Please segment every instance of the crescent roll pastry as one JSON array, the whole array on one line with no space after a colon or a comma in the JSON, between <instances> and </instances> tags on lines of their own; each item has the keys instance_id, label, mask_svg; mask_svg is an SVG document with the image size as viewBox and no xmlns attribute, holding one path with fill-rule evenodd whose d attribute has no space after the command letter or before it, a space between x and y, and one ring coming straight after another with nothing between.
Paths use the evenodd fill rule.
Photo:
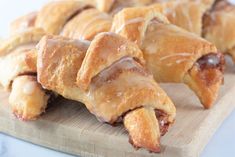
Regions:
<instances>
[{"instance_id":1,"label":"crescent roll pastry","mask_svg":"<svg viewBox=\"0 0 235 157\"><path fill-rule=\"evenodd\" d=\"M168 21L160 14L151 7L147 7L143 8L133 8L125 9L118 13L114 18L112 31L118 33L128 39L137 43L143 52L147 64L147 68L152 72L157 82L163 82L186 83L197 95L205 108L210 108L216 99L217 97L220 86L223 82L223 75L224 59L222 54L218 53L216 48L214 45L198 36L188 32L174 25L168 23Z\"/></svg>"},{"instance_id":2,"label":"crescent roll pastry","mask_svg":"<svg viewBox=\"0 0 235 157\"><path fill-rule=\"evenodd\" d=\"M215 4L213 8L208 12L204 15L203 37L208 40L214 43L221 52L227 53L231 55L234 61L235 61L235 32L234 28L235 22L235 5L232 4L227 1L219 1L219 2Z\"/></svg>"},{"instance_id":3,"label":"crescent roll pastry","mask_svg":"<svg viewBox=\"0 0 235 157\"><path fill-rule=\"evenodd\" d=\"M49 96L38 82L36 76L30 75L24 75L17 77L14 81L12 85L12 89L11 93L9 97L9 102L11 105L12 110L15 115L20 119L25 120L33 120L37 118L39 116L45 111L49 97Z\"/></svg>"},{"instance_id":4,"label":"crescent roll pastry","mask_svg":"<svg viewBox=\"0 0 235 157\"><path fill-rule=\"evenodd\" d=\"M31 28L24 31L19 32L13 36L6 40L2 42L0 49L0 82L4 89L11 91L10 93L9 102L11 106L12 112L19 118L23 120L33 120L37 118L41 113L43 113L46 107L49 97L48 93L43 89L42 89L41 85L37 82L36 75L37 72L34 64L30 58L36 53L35 46L37 41L39 41L45 34L43 30L35 28Z\"/></svg>"},{"instance_id":5,"label":"crescent roll pastry","mask_svg":"<svg viewBox=\"0 0 235 157\"><path fill-rule=\"evenodd\" d=\"M101 33L95 37L91 43L55 36L45 36L38 45L38 58L37 62L38 80L46 89L51 90L67 98L84 103L88 110L96 116L100 121L112 124L123 121L125 127L129 133L131 143L137 148L144 148L154 152L160 152L160 136L164 135L167 131L169 126L174 122L176 110L172 102L166 94L157 84L154 80L151 74L147 72L143 65L144 63L142 53L136 45L117 35L112 33Z\"/></svg>"}]
</instances>

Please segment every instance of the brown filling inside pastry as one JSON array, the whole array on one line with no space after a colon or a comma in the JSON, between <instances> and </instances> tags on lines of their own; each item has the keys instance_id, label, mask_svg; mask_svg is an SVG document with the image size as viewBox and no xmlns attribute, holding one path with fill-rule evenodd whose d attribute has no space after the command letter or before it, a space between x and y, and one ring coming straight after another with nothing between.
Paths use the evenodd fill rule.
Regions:
<instances>
[{"instance_id":1,"label":"brown filling inside pastry","mask_svg":"<svg viewBox=\"0 0 235 157\"><path fill-rule=\"evenodd\" d=\"M169 121L168 120L169 117L168 114L161 110L157 109L155 109L155 114L158 121L160 130L161 136L164 136L167 132L170 125Z\"/></svg>"},{"instance_id":2,"label":"brown filling inside pastry","mask_svg":"<svg viewBox=\"0 0 235 157\"><path fill-rule=\"evenodd\" d=\"M199 59L198 59L197 63L200 68L200 70L202 70L215 69L215 68L221 71L222 73L224 70L224 57L222 53L212 53L208 54L204 56Z\"/></svg>"},{"instance_id":3,"label":"brown filling inside pastry","mask_svg":"<svg viewBox=\"0 0 235 157\"><path fill-rule=\"evenodd\" d=\"M185 78L186 83L188 84L190 88L194 89L196 92L202 103L206 109L210 108L213 104L210 102L214 102L216 97L212 97L210 96L214 94L213 90L218 90L218 86L220 86L223 82L223 76L225 60L224 59L224 55L221 53L210 53L206 55L205 55L198 59L196 63L194 65L188 72L188 73Z\"/></svg>"},{"instance_id":4,"label":"brown filling inside pastry","mask_svg":"<svg viewBox=\"0 0 235 157\"><path fill-rule=\"evenodd\" d=\"M160 135L163 136L164 136L166 132L167 132L170 125L169 121L168 120L169 117L164 111L157 109L154 110L155 114L156 118L157 118L158 124L157 126L159 126ZM137 149L141 148L140 146L136 145L134 141L131 136L129 136L129 140L130 144L132 144L135 149ZM148 150L151 152L160 152L160 145L159 147L155 147L151 149ZM125 114L133 114L130 112L133 112L144 109L144 107L140 107L138 108L133 110L128 112L128 113ZM160 141L160 138L158 137L157 141ZM144 118L146 118L145 116Z\"/></svg>"}]
</instances>

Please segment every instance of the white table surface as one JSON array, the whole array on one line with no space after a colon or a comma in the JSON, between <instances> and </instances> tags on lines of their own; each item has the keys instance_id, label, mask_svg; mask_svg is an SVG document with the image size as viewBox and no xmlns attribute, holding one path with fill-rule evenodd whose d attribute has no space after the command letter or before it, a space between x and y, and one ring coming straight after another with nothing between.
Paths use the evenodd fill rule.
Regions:
<instances>
[{"instance_id":1,"label":"white table surface","mask_svg":"<svg viewBox=\"0 0 235 157\"><path fill-rule=\"evenodd\" d=\"M209 142L201 156L202 157L235 157L235 110L224 122L214 135L210 142ZM0 134L0 157L44 157L42 156L51 157L73 157L69 155L51 150L29 143L10 137L6 135ZM18 16L25 14L30 11L38 10L47 0L0 0L0 38L5 38L8 34L8 28L10 21L11 21Z\"/></svg>"}]
</instances>

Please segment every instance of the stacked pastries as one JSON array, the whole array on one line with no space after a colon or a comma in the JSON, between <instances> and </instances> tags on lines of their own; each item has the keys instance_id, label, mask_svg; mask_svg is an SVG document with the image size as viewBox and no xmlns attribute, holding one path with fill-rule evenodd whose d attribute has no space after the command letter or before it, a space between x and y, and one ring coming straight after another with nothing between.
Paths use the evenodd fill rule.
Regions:
<instances>
[{"instance_id":1,"label":"stacked pastries","mask_svg":"<svg viewBox=\"0 0 235 157\"><path fill-rule=\"evenodd\" d=\"M131 142L136 148L145 148L153 152L160 152L160 137L164 135L167 131L169 126L174 122L176 110L171 100L154 80L152 75L146 70L142 52L137 45L120 36L113 33L104 33L97 35L92 42L86 41L94 38L88 35L91 31L81 37L79 34L80 29L74 31L71 22L77 21L78 16L82 18L85 11L90 12L100 13L102 18L105 22L110 20L108 15L97 10L88 8L84 9L85 4L75 1L58 1L47 4L36 16L27 15L18 20L13 22L12 29L14 35L9 38L6 43L2 43L1 57L3 62L8 58L13 58L18 57L11 51L16 51L27 56L23 59L22 64L29 69L33 69L33 77L36 79L18 80L22 73L18 73L9 79L9 85L8 89L11 90L10 102L14 113L20 118L26 120L31 120L36 118L45 108L51 94L55 93L61 95L66 98L84 103L90 112L94 114L100 121L112 124L122 122L129 133ZM54 35L64 34L71 35L70 30L78 35L74 38L84 39L78 40ZM51 19L46 13L48 8L52 14L55 10L55 17ZM9 64L14 64L14 67L22 65L11 59ZM57 9L63 11L63 18L56 13ZM32 100L45 100L36 102L24 100L26 96ZM31 77L31 73L26 73L22 72L24 77ZM37 31L42 31L42 35L37 38ZM33 43L31 47L24 48L25 45ZM95 24L100 23L95 19L91 19ZM22 23L28 23L27 27L22 27ZM32 81L39 86L37 88L32 85ZM31 53L24 54L25 49ZM31 111L38 109L38 113ZM42 39L38 44L38 38ZM47 99L43 99L45 94ZM59 24L54 27L55 23ZM2 65L0 68L5 69ZM36 18L33 21L32 17ZM20 32L15 30L21 30Z\"/></svg>"},{"instance_id":2,"label":"stacked pastries","mask_svg":"<svg viewBox=\"0 0 235 157\"><path fill-rule=\"evenodd\" d=\"M166 17L162 15L164 7L157 5L146 7L128 8L118 12L122 7L150 5L152 1L133 0L128 2L111 0L91 1L84 3L73 0L63 0L48 3L38 12L31 13L18 19L12 23L11 28L12 36L1 44L0 51L0 82L5 88L11 91L9 101L16 116L25 120L36 119L45 109L49 100L58 94L68 99L81 102L101 121L111 124L122 122L129 133L131 143L138 148L145 148L153 152L160 152L160 137L164 135L173 123L175 118L176 110L171 100L155 81L164 82L185 83L197 94L205 108L210 108L215 101L220 87L223 81L223 73L224 59L222 54L217 52L216 46L207 41L174 25L170 24ZM11 65L6 71L5 65ZM97 6L101 11L92 6Z\"/></svg>"}]
</instances>

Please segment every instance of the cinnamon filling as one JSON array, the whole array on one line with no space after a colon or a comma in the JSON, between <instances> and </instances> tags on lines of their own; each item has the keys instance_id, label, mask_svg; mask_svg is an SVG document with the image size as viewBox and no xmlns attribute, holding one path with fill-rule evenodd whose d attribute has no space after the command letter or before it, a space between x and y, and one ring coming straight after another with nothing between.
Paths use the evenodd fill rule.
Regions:
<instances>
[{"instance_id":1,"label":"cinnamon filling","mask_svg":"<svg viewBox=\"0 0 235 157\"><path fill-rule=\"evenodd\" d=\"M200 70L204 70L211 69L219 69L222 73L224 70L224 66L225 62L224 55L221 53L212 53L208 54L202 57L198 60L196 64L199 66Z\"/></svg>"},{"instance_id":2,"label":"cinnamon filling","mask_svg":"<svg viewBox=\"0 0 235 157\"><path fill-rule=\"evenodd\" d=\"M164 111L157 109L155 110L155 114L157 118L159 125L161 136L164 136L168 130L168 129L170 125L170 123L168 121L168 116Z\"/></svg>"}]
</instances>

